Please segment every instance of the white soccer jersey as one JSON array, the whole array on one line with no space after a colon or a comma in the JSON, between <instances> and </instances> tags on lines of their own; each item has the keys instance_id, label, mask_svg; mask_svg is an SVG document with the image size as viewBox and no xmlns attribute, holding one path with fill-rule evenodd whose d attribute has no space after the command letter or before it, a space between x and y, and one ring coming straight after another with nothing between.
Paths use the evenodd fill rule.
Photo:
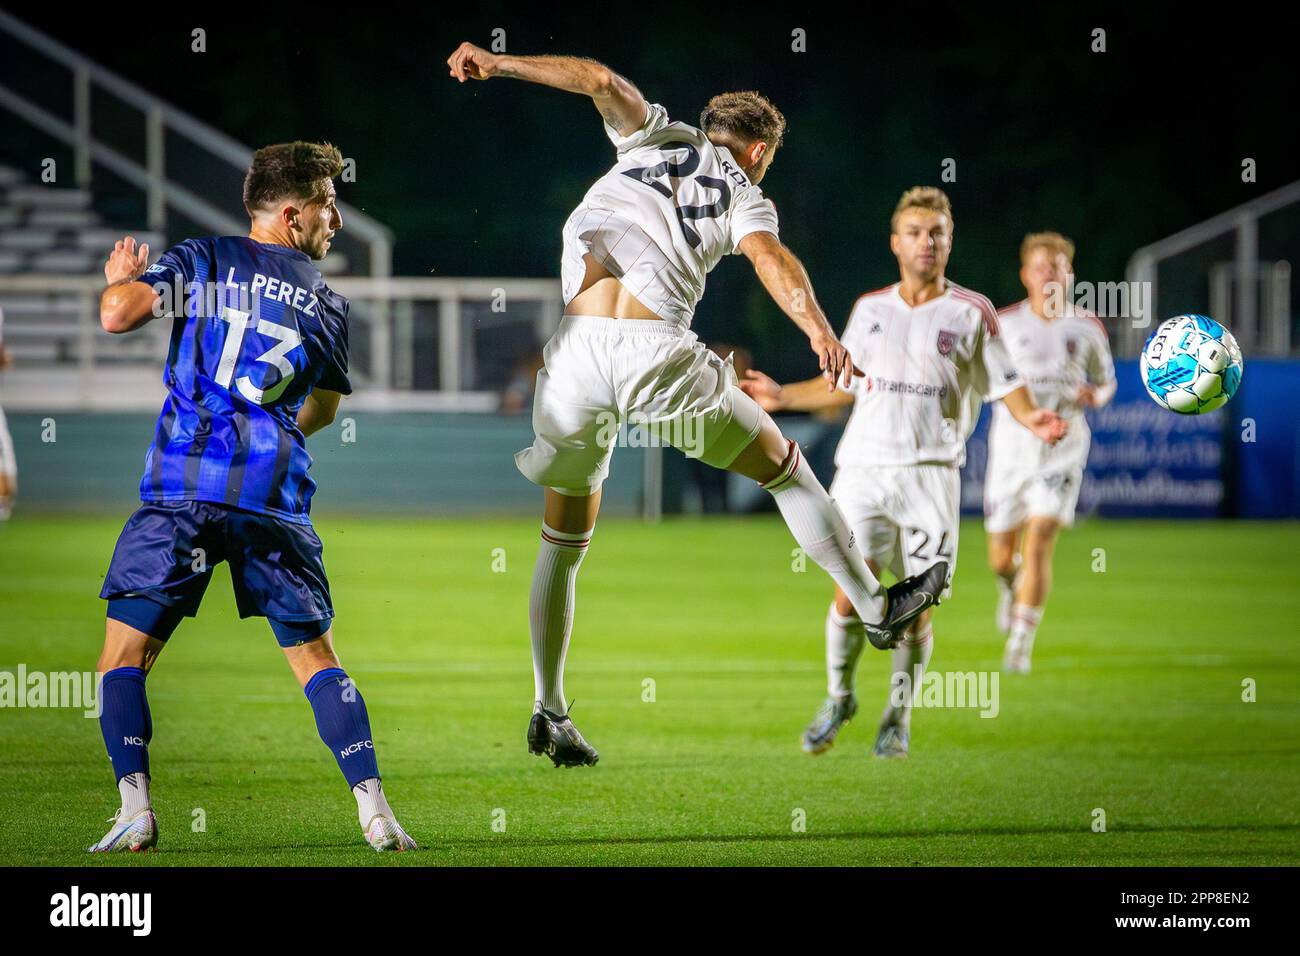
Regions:
<instances>
[{"instance_id":1,"label":"white soccer jersey","mask_svg":"<svg viewBox=\"0 0 1300 956\"><path fill-rule=\"evenodd\" d=\"M566 223L563 231L562 290L566 304L577 294L586 271L583 256L589 252L641 302L663 319L688 326L705 286L706 275L726 254L736 252L743 237L757 231L779 233L775 206L736 164L728 149L714 146L701 130L680 122L670 122L663 106L650 105L645 125L624 137L606 123L606 132L618 151L615 166L591 187Z\"/></svg>"},{"instance_id":2,"label":"white soccer jersey","mask_svg":"<svg viewBox=\"0 0 1300 956\"><path fill-rule=\"evenodd\" d=\"M1027 300L999 311L998 316L1007 349L1038 404L1059 414L1069 423L1066 436L1055 446L1047 445L1014 420L1005 407L994 408L990 434L990 459L1001 470L1029 471L1064 466L1080 470L1086 462L1091 435L1082 410L1076 403L1079 386L1086 382L1105 387L1116 378L1105 328L1096 316L1084 310L1072 309L1056 320L1046 320L1035 314Z\"/></svg>"},{"instance_id":3,"label":"white soccer jersey","mask_svg":"<svg viewBox=\"0 0 1300 956\"><path fill-rule=\"evenodd\" d=\"M912 308L902 299L898 283L861 297L853 308L842 341L866 377L854 380L854 407L835 455L837 468L932 463L958 467L964 462L965 442L976 421L981 400L996 401L1023 383L999 336L996 312L987 298L949 281L943 295Z\"/></svg>"}]
</instances>

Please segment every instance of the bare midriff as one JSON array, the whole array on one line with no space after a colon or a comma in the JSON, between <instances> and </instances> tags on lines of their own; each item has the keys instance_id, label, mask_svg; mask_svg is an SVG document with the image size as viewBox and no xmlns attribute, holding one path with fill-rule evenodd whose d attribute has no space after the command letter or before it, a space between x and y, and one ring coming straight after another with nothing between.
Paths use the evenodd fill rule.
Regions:
<instances>
[{"instance_id":1,"label":"bare midriff","mask_svg":"<svg viewBox=\"0 0 1300 956\"><path fill-rule=\"evenodd\" d=\"M586 264L586 272L580 291L567 305L564 311L566 315L600 316L615 319L644 320L657 320L661 318L647 307L628 291L617 278L599 263L590 253L583 257Z\"/></svg>"}]
</instances>

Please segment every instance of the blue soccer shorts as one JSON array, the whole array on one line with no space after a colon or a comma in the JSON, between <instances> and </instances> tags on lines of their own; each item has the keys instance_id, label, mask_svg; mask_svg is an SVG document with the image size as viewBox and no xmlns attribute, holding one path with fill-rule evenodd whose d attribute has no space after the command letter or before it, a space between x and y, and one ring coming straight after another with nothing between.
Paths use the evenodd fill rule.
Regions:
<instances>
[{"instance_id":1,"label":"blue soccer shorts","mask_svg":"<svg viewBox=\"0 0 1300 956\"><path fill-rule=\"evenodd\" d=\"M267 616L280 645L288 647L316 638L327 631L334 613L322 557L322 543L310 524L295 523L214 503L189 501L173 503L144 503L128 520L119 538L100 595L109 601L109 616L164 641L183 617L195 617L216 565L228 561L240 618Z\"/></svg>"}]
</instances>

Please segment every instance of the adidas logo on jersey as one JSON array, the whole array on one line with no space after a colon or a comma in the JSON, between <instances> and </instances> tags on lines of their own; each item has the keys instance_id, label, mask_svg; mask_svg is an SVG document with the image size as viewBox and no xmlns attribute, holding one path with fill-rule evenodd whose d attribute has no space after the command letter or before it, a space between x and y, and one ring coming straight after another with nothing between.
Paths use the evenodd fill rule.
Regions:
<instances>
[{"instance_id":1,"label":"adidas logo on jersey","mask_svg":"<svg viewBox=\"0 0 1300 956\"><path fill-rule=\"evenodd\" d=\"M876 321L871 327L868 332L868 334L877 334L882 332L882 327L880 323Z\"/></svg>"}]
</instances>

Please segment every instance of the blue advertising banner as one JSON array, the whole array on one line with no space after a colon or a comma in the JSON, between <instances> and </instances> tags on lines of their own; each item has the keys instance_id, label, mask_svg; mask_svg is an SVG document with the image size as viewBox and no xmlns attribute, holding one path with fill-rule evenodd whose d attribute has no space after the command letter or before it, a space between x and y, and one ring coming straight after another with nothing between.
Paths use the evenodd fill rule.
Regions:
<instances>
[{"instance_id":1,"label":"blue advertising banner","mask_svg":"<svg viewBox=\"0 0 1300 956\"><path fill-rule=\"evenodd\" d=\"M1087 471L1080 495L1078 517L1093 515L1212 518L1226 512L1224 433L1227 416L1236 403L1206 415L1179 415L1158 407L1144 391L1136 360L1116 361L1117 395L1107 407L1087 414L1093 436ZM982 514L983 477L987 458L987 439L990 411L986 406L968 445L967 463L962 476L962 510Z\"/></svg>"},{"instance_id":2,"label":"blue advertising banner","mask_svg":"<svg viewBox=\"0 0 1300 956\"><path fill-rule=\"evenodd\" d=\"M1239 395L1223 410L1231 415L1227 436L1231 453L1229 473L1235 480L1230 483L1229 497L1236 509L1229 513L1245 518L1300 518L1300 362L1287 360L1251 360L1247 358Z\"/></svg>"}]
</instances>

